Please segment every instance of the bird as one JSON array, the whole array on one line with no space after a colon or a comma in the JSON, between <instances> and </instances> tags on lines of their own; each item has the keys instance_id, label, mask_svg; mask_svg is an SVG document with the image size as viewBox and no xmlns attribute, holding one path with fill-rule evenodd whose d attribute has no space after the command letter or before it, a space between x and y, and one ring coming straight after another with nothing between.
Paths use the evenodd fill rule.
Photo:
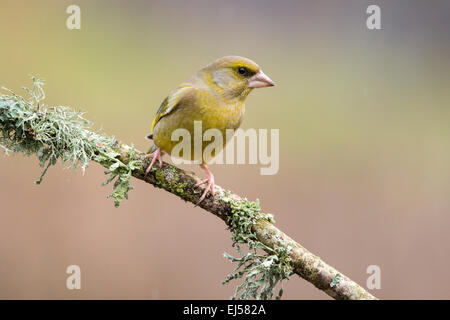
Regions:
<instances>
[{"instance_id":1,"label":"bird","mask_svg":"<svg viewBox=\"0 0 450 320\"><path fill-rule=\"evenodd\" d=\"M146 137L152 139L154 143L144 158L152 159L146 170L147 175L157 161L162 169L162 156L165 152L169 154L178 142L172 140L172 133L177 129L186 129L193 137L194 131L194 121L201 121L202 127L202 133L209 129L218 129L224 137L227 129L238 129L244 116L246 98L253 89L274 86L275 84L262 70L259 65L247 58L238 56L225 56L214 61L197 71L194 75L170 92L160 105L152 123L151 134ZM195 187L206 184L206 185L197 205L204 200L209 191L214 199L215 183L214 176L208 167L209 160L201 156L201 160L196 158L195 152L191 152L191 160L197 160L207 177L197 183ZM206 147L208 142L203 141L202 150ZM194 150L194 142L191 142L191 149ZM224 144L224 148L227 139L223 138Z\"/></svg>"}]
</instances>

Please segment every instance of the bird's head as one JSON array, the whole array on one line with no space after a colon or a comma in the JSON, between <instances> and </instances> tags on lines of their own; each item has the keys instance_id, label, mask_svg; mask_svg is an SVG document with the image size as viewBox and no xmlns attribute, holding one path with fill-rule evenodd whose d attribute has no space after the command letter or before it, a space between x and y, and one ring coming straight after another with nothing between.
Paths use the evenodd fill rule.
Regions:
<instances>
[{"instance_id":1,"label":"bird's head","mask_svg":"<svg viewBox=\"0 0 450 320\"><path fill-rule=\"evenodd\" d=\"M268 76L264 74L260 67L254 62L247 58L236 56L227 56L216 60L200 70L200 74L203 81L210 87L227 99L245 99L253 88L259 88L272 86L276 85Z\"/></svg>"}]
</instances>

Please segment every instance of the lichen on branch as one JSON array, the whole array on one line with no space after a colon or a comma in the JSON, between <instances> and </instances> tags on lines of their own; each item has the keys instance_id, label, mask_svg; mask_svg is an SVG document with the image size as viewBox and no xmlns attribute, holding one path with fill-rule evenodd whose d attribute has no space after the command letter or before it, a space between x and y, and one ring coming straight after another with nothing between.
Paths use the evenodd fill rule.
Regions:
<instances>
[{"instance_id":1,"label":"lichen on branch","mask_svg":"<svg viewBox=\"0 0 450 320\"><path fill-rule=\"evenodd\" d=\"M113 192L108 196L114 198L115 206L119 206L120 202L128 196L128 191L133 188L129 184L131 177L131 172L141 164L140 160L134 159L125 164L118 159L117 142L112 138L98 132L92 131L92 123L87 120L82 112L75 111L68 107L62 106L48 107L43 104L45 97L43 89L43 80L32 77L33 83L32 88L24 88L28 94L28 98L24 98L5 88L1 88L7 93L0 94L0 146L7 152L19 152L29 155L34 154L38 156L40 166L44 168L36 184L40 184L49 167L56 164L59 159L69 167L76 168L80 166L83 172L91 161L96 161L109 169L105 172L111 176L105 181L104 185L114 181Z\"/></svg>"},{"instance_id":2,"label":"lichen on branch","mask_svg":"<svg viewBox=\"0 0 450 320\"><path fill-rule=\"evenodd\" d=\"M25 89L29 96L28 100L6 89L8 93L0 95L0 142L3 149L14 152L21 152L28 155L37 154L40 165L44 168L40 177L36 183L40 184L49 167L59 160L74 168L81 166L83 172L91 161L95 161L108 168L104 173L110 175L103 185L113 183L113 192L107 197L113 197L115 206L119 206L121 201L128 198L128 193L133 187L129 184L133 173L142 168L142 159L137 157L133 146L127 153L126 161L121 161L121 151L116 140L100 133L92 131L92 125L81 113L64 106L48 107L43 104L45 94L42 88L44 81L33 77L33 87ZM230 205L232 211L227 221L232 231L233 246L243 257L237 258L224 254L230 261L239 263L235 273L229 275L224 283L244 276L244 281L237 289L233 298L250 299L268 299L272 297L272 292L277 284L288 277L292 272L289 262L282 248L271 249L259 241L251 228L257 219L273 220L271 216L260 212L259 202L250 202L246 200L235 201L225 196L221 200ZM152 172L156 179L155 185L177 194L186 200L192 200L197 191L193 195L185 191L188 181L179 181L175 167L166 165L166 171L153 168ZM247 244L250 252L244 253L240 245ZM257 253L258 248L269 253ZM280 289L278 297L283 293ZM172 176L166 174L172 172Z\"/></svg>"},{"instance_id":3,"label":"lichen on branch","mask_svg":"<svg viewBox=\"0 0 450 320\"><path fill-rule=\"evenodd\" d=\"M143 154L131 146L121 144L115 139L92 129L92 124L84 118L84 114L63 106L52 107L44 105L45 94L42 88L43 81L33 77L33 86L29 89L25 88L28 97L24 98L5 88L4 93L0 93L0 146L7 154L20 152L29 155L36 154L43 169L41 175L36 183L40 184L47 170L59 160L72 168L80 167L84 171L90 162L94 161L106 168L105 174L110 175L103 185L113 183L113 191L108 197L114 198L114 206L119 206L122 200L128 198L128 193L133 187L129 184L132 176L171 193L186 201L197 204L204 187L195 186L201 180L194 175L164 162L161 169L154 168L147 174L145 170L148 163ZM377 299L360 286L304 248L273 225L273 215L261 213L259 202L251 202L216 185L215 197L208 195L198 206L223 220L231 230L233 245L240 256L236 257L224 254L230 261L237 263L237 267L223 283L227 283L234 279L243 279L232 298L239 299L271 299L275 288L280 288L277 297L281 297L283 292L281 284L295 273L335 299Z\"/></svg>"},{"instance_id":4,"label":"lichen on branch","mask_svg":"<svg viewBox=\"0 0 450 320\"><path fill-rule=\"evenodd\" d=\"M229 204L231 209L231 213L228 217L227 221L232 233L233 246L240 255L240 257L235 257L227 253L223 254L225 258L232 262L237 262L237 266L234 272L228 275L226 280L222 283L227 283L235 279L243 278L243 282L237 288L231 299L272 299L275 288L279 285L280 288L276 297L279 300L283 293L282 284L283 280L288 280L293 271L291 264L289 254L292 248L289 247L279 246L272 248L262 243L257 237L253 229L259 219L274 223L273 215L262 213L260 209L259 200L255 202L251 202L246 199L236 201L229 199L226 195L221 199ZM249 251L244 251L240 245L244 244L248 247Z\"/></svg>"}]
</instances>

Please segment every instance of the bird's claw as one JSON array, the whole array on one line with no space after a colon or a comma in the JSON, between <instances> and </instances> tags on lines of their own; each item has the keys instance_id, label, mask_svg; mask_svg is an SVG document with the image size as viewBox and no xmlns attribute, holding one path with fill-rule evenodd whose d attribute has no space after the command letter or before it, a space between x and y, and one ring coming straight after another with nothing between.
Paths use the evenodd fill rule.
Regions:
<instances>
[{"instance_id":1,"label":"bird's claw","mask_svg":"<svg viewBox=\"0 0 450 320\"><path fill-rule=\"evenodd\" d=\"M146 170L146 174L148 174L155 163L157 159L159 163L159 168L162 168L162 160L161 155L161 151L158 147L158 149L152 153L146 155L145 158L152 158L152 160L150 164L147 168Z\"/></svg>"},{"instance_id":2,"label":"bird's claw","mask_svg":"<svg viewBox=\"0 0 450 320\"><path fill-rule=\"evenodd\" d=\"M205 198L209 190L211 192L213 200L214 198L215 190L215 186L214 177L211 172L207 169L204 170L207 172L208 177L206 179L199 181L196 185L195 183L195 187L198 187L204 184L206 184L206 186L199 200L196 204L197 205L199 205Z\"/></svg>"}]
</instances>

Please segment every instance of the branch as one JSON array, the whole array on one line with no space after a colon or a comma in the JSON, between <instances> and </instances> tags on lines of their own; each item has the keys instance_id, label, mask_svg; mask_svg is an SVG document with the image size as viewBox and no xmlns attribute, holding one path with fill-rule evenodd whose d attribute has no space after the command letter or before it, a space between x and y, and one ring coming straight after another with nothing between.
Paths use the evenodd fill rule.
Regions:
<instances>
[{"instance_id":1,"label":"branch","mask_svg":"<svg viewBox=\"0 0 450 320\"><path fill-rule=\"evenodd\" d=\"M111 175L105 184L115 180L112 196L117 207L128 195L128 191L133 188L129 185L131 176L165 190L186 201L197 204L204 187L194 187L199 178L179 168L164 162L161 169L154 168L146 175L145 171L149 160L144 160L145 154L110 137L91 131L88 123L81 114L64 107L45 108L41 101L45 96L41 88L42 82L33 78L33 88L27 90L31 98L27 100L13 93L0 95L0 142L6 151L21 152L28 154L37 154L41 165L45 168L38 184L49 167L59 159L73 167L80 165L84 169L90 161L94 161L108 169L106 173ZM229 275L225 282L238 278L244 278L243 282L237 289L234 297L247 298L270 298L275 285L295 273L335 299L377 299L359 285L335 269L324 262L274 226L271 215L261 213L258 202L251 202L216 185L216 192L214 198L209 194L198 206L215 215L225 222L233 234L232 239L242 257L236 258L226 255L232 261L238 261L239 265L234 274ZM251 252L246 253L241 250L239 244L247 244ZM258 249L263 249L267 254L262 255L258 253Z\"/></svg>"},{"instance_id":2,"label":"branch","mask_svg":"<svg viewBox=\"0 0 450 320\"><path fill-rule=\"evenodd\" d=\"M267 246L273 249L280 246L294 248L289 255L295 273L335 299L374 299L376 298L356 283L320 259L277 228L271 223L264 219L259 219L252 228L258 239ZM140 168L133 171L132 175L136 178L163 189L185 200L196 204L200 197L202 190L193 186L201 179L179 168L164 162L161 170L153 170L145 176L145 169L149 163L144 162ZM216 191L214 199L209 195L198 206L215 215L229 225L229 217L232 210L229 199L235 202L247 201L238 195L230 193L216 185ZM120 153L120 160L127 164L132 148L126 145L119 145ZM136 157L143 158L145 154L134 151Z\"/></svg>"}]
</instances>

